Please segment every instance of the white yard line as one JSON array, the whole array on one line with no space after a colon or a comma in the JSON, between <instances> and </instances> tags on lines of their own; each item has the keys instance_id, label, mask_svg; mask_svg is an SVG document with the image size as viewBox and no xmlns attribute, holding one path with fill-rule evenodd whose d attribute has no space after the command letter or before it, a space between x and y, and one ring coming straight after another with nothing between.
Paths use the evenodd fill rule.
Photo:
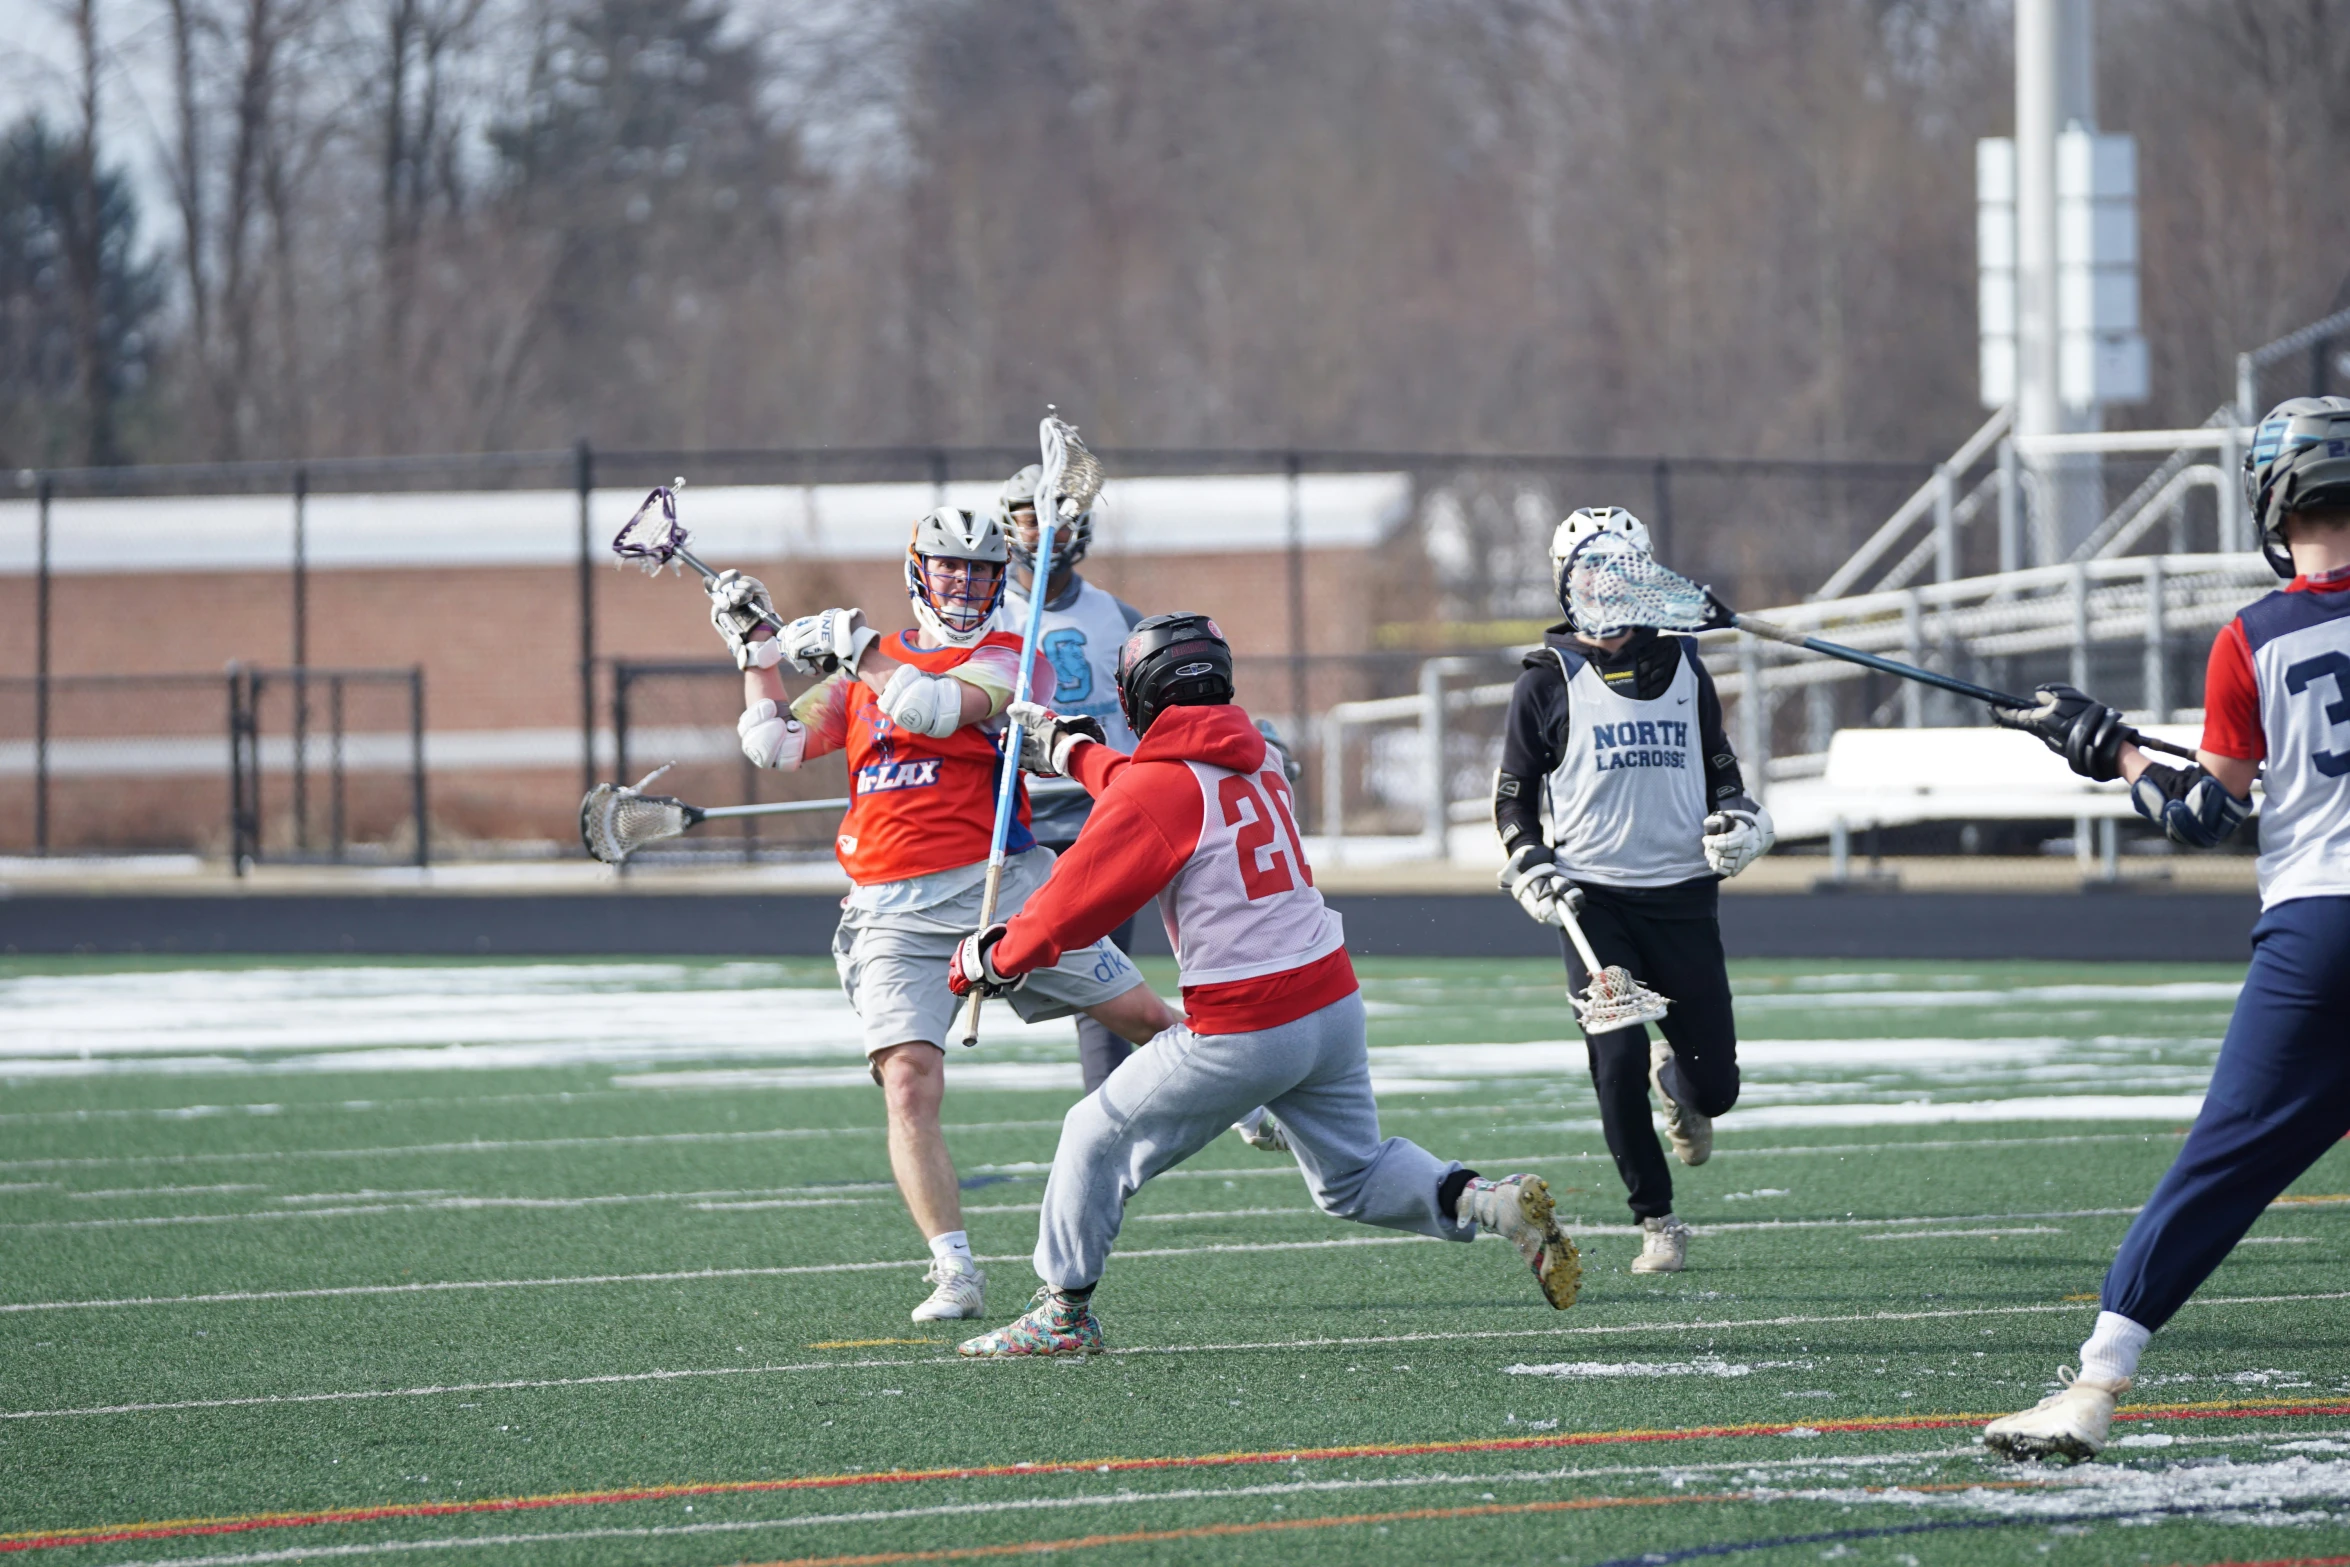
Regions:
<instances>
[{"instance_id":1,"label":"white yard line","mask_svg":"<svg viewBox=\"0 0 2350 1567\"><path fill-rule=\"evenodd\" d=\"M724 1141L746 1141L882 1135L885 1128L877 1126L780 1128L745 1132L687 1132L521 1140L483 1140L375 1147L46 1158L0 1161L0 1170L98 1168L134 1164L174 1164L356 1158ZM1732 1143L1716 1147L1717 1156L1800 1156L1859 1153L1897 1153L2025 1146L2047 1146L2172 1138L2183 1134L2168 1132L2081 1134L2020 1138L1947 1139L1741 1148ZM1293 1173L1295 1166L1286 1161L1262 1168L1168 1170L1153 1179L1203 1179ZM989 1131L1056 1130L1063 1124L1055 1119L951 1124L944 1128L950 1135ZM1601 1162L1611 1157L1602 1151L1485 1157L1485 1162ZM21 1190L49 1183L16 1183Z\"/></svg>"},{"instance_id":2,"label":"white yard line","mask_svg":"<svg viewBox=\"0 0 2350 1567\"><path fill-rule=\"evenodd\" d=\"M236 1291L176 1296L0 1303L0 1313L191 1305L536 1288L819 1275L914 1269L928 1265L917 1258L751 1268L707 1269L478 1281L461 1280L256 1291ZM1118 1257L1129 1260L1235 1253L1277 1252L1423 1243L1429 1238L1410 1235L1373 1235L1313 1241L1215 1244L1172 1248L1121 1250ZM985 1256L979 1261L1020 1262L1029 1260L1027 1253Z\"/></svg>"},{"instance_id":3,"label":"white yard line","mask_svg":"<svg viewBox=\"0 0 2350 1567\"><path fill-rule=\"evenodd\" d=\"M1907 1467L1975 1454L1972 1447L1897 1454L1770 1460L1709 1464L1619 1465L1274 1482L1226 1487L1201 1486L1056 1497L1034 1497L695 1524L620 1526L523 1534L459 1536L159 1559L116 1567L255 1567L265 1563L482 1546L530 1545L617 1538L657 1538L991 1514L1136 1506L1194 1501L1398 1490L1432 1487L1551 1484L1563 1481L1695 1473Z\"/></svg>"},{"instance_id":4,"label":"white yard line","mask_svg":"<svg viewBox=\"0 0 2350 1567\"><path fill-rule=\"evenodd\" d=\"M1865 1238L1871 1241L1879 1242L1924 1239L2059 1234L2067 1233L2059 1228L2046 1226L2019 1228L1987 1228L1901 1231L1872 1235Z\"/></svg>"},{"instance_id":5,"label":"white yard line","mask_svg":"<svg viewBox=\"0 0 2350 1567\"><path fill-rule=\"evenodd\" d=\"M781 1128L752 1131L702 1131L518 1140L482 1140L361 1148L288 1150L254 1150L195 1153L0 1160L0 1170L99 1168L126 1165L176 1165L308 1159L338 1159L656 1145L676 1145L805 1139L847 1135L882 1135L884 1127Z\"/></svg>"},{"instance_id":6,"label":"white yard line","mask_svg":"<svg viewBox=\"0 0 2350 1567\"><path fill-rule=\"evenodd\" d=\"M1197 1344L1149 1345L1108 1349L1112 1358L1379 1347L1418 1343L1599 1337L1887 1322L1909 1322L2088 1312L2090 1303L2062 1302L2012 1306L1837 1314L1795 1314L1761 1318L1715 1318L1524 1329L1450 1331ZM30 1420L226 1408L365 1401L506 1390L537 1390L695 1379L881 1369L903 1371L926 1366L1003 1366L1019 1363L1011 1360L968 1360L952 1355L673 1370L384 1389L0 1412L0 1420ZM2295 1304L2350 1299L2350 1291L2255 1296L2191 1297L2189 1306ZM1231 1251L1297 1249L1273 1246L1204 1248ZM986 1257L981 1261L1010 1261L1014 1258Z\"/></svg>"}]
</instances>

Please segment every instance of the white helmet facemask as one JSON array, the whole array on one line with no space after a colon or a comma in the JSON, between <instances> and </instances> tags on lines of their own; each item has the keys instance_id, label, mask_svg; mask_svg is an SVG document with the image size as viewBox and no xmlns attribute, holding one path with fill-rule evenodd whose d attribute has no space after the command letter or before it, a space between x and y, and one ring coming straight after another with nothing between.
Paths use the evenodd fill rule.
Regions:
<instances>
[{"instance_id":1,"label":"white helmet facemask","mask_svg":"<svg viewBox=\"0 0 2350 1567\"><path fill-rule=\"evenodd\" d=\"M907 553L905 572L908 594L917 620L935 641L951 646L972 647L983 637L1004 593L1008 552L1003 531L993 517L980 517L958 507L939 507L917 521Z\"/></svg>"}]
</instances>

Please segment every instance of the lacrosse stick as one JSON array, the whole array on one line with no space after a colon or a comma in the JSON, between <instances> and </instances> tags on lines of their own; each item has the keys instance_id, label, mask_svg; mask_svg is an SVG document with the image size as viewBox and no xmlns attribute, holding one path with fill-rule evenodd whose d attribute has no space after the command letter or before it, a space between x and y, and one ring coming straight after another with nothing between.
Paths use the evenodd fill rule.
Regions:
<instances>
[{"instance_id":1,"label":"lacrosse stick","mask_svg":"<svg viewBox=\"0 0 2350 1567\"><path fill-rule=\"evenodd\" d=\"M644 794L644 788L675 764L665 764L634 786L599 782L581 801L580 830L584 847L599 862L618 866L642 846L681 834L708 820L760 816L845 812L854 801L846 797L701 808L670 796ZM1082 785L1051 779L1031 789L1034 796L1083 793Z\"/></svg>"},{"instance_id":2,"label":"lacrosse stick","mask_svg":"<svg viewBox=\"0 0 2350 1567\"><path fill-rule=\"evenodd\" d=\"M1568 998L1584 1034L1593 1036L1660 1020L1666 1015L1671 1002L1639 982L1622 966L1601 966L1566 898L1555 903L1557 919L1584 965L1588 980L1584 995L1578 998L1570 988Z\"/></svg>"},{"instance_id":3,"label":"lacrosse stick","mask_svg":"<svg viewBox=\"0 0 2350 1567\"><path fill-rule=\"evenodd\" d=\"M1039 535L1033 562L1014 704L1030 701L1033 664L1051 572L1054 535L1065 514L1072 520L1090 506L1103 485L1104 471L1098 459L1083 445L1074 427L1049 412L1040 424L1041 470L1036 490ZM1020 787L1021 726L1015 718L1005 732L1001 768L980 917L982 931L994 924L1010 826ZM961 1042L966 1048L976 1045L983 997L976 988L971 992L963 1015Z\"/></svg>"},{"instance_id":4,"label":"lacrosse stick","mask_svg":"<svg viewBox=\"0 0 2350 1567\"><path fill-rule=\"evenodd\" d=\"M708 808L694 806L672 796L645 794L644 789L675 764L670 762L633 785L598 783L581 800L580 831L584 847L598 861L617 866L644 845L679 835L709 819L845 811L851 802L847 798L759 803Z\"/></svg>"},{"instance_id":5,"label":"lacrosse stick","mask_svg":"<svg viewBox=\"0 0 2350 1567\"><path fill-rule=\"evenodd\" d=\"M1578 548L1568 567L1568 598L1576 624L1613 628L1605 634L1638 626L1685 632L1728 628L1937 688L1997 707L2016 709L2036 708L2037 701L1883 657L1733 611L1709 590L1666 568L1632 544L1610 535L1599 535ZM2122 737L2142 749L2195 760L2194 750L2126 728Z\"/></svg>"},{"instance_id":6,"label":"lacrosse stick","mask_svg":"<svg viewBox=\"0 0 2350 1567\"><path fill-rule=\"evenodd\" d=\"M669 486L656 486L612 541L611 549L622 564L635 560L648 575L657 576L664 567L686 566L696 571L708 585L720 575L686 547L689 536L678 519L676 497L687 481L681 476ZM782 623L770 603L761 602L768 626L779 633Z\"/></svg>"}]
</instances>

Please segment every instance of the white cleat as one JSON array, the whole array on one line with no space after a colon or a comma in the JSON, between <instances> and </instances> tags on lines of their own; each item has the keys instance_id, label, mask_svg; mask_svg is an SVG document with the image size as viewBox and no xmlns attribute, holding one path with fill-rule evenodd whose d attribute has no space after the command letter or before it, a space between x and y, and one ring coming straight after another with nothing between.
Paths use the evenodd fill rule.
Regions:
<instances>
[{"instance_id":1,"label":"white cleat","mask_svg":"<svg viewBox=\"0 0 2350 1567\"><path fill-rule=\"evenodd\" d=\"M1267 1108L1260 1106L1234 1124L1233 1128L1251 1148L1268 1153L1286 1153L1290 1151L1290 1145L1283 1127Z\"/></svg>"},{"instance_id":2,"label":"white cleat","mask_svg":"<svg viewBox=\"0 0 2350 1567\"><path fill-rule=\"evenodd\" d=\"M1677 1273L1685 1270L1687 1248L1691 1232L1686 1224L1676 1216L1670 1214L1657 1218L1643 1219L1643 1248L1631 1265L1630 1271L1637 1274Z\"/></svg>"},{"instance_id":3,"label":"white cleat","mask_svg":"<svg viewBox=\"0 0 2350 1567\"><path fill-rule=\"evenodd\" d=\"M1667 1135L1676 1156L1685 1166L1695 1167L1707 1163L1713 1151L1713 1124L1711 1118L1676 1102L1661 1084L1661 1069L1672 1057L1671 1045L1660 1039L1651 1042L1651 1084L1665 1114Z\"/></svg>"},{"instance_id":4,"label":"white cleat","mask_svg":"<svg viewBox=\"0 0 2350 1567\"><path fill-rule=\"evenodd\" d=\"M985 1274L976 1267L963 1268L935 1259L923 1278L935 1286L931 1294L911 1312L911 1320L918 1322L977 1318L983 1315Z\"/></svg>"},{"instance_id":5,"label":"white cleat","mask_svg":"<svg viewBox=\"0 0 2350 1567\"><path fill-rule=\"evenodd\" d=\"M1982 1440L1987 1447L2012 1460L2033 1460L2059 1456L2076 1463L2094 1457L2106 1442L2118 1398L2131 1387L2130 1379L2108 1382L2082 1380L2067 1366L2058 1371L2063 1388L2030 1409L1995 1420L1985 1427Z\"/></svg>"}]
</instances>

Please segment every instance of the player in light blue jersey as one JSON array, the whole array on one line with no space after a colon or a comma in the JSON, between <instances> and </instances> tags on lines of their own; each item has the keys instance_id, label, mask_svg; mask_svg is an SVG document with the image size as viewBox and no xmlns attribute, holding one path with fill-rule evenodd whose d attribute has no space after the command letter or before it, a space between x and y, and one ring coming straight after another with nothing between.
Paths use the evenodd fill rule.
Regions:
<instances>
[{"instance_id":1,"label":"player in light blue jersey","mask_svg":"<svg viewBox=\"0 0 2350 1567\"><path fill-rule=\"evenodd\" d=\"M1119 704L1116 665L1119 651L1142 613L1077 573L1091 544L1093 519L1090 509L1056 531L1039 645L1056 678L1051 690L1036 693L1039 703L1064 716L1091 718L1100 724L1108 746L1131 755L1138 742ZM996 513L1011 551L1012 569L1005 610L1009 627L1024 628L1030 606L1038 538L1035 495L1041 469L1033 463L1010 477L999 494ZM1081 790L1032 795L1032 830L1038 842L1060 854L1073 844L1090 813L1093 800ZM1134 1049L1125 1039L1083 1017L1078 1024L1084 1089L1091 1093ZM1130 943L1134 924L1131 919L1119 930Z\"/></svg>"}]
</instances>

